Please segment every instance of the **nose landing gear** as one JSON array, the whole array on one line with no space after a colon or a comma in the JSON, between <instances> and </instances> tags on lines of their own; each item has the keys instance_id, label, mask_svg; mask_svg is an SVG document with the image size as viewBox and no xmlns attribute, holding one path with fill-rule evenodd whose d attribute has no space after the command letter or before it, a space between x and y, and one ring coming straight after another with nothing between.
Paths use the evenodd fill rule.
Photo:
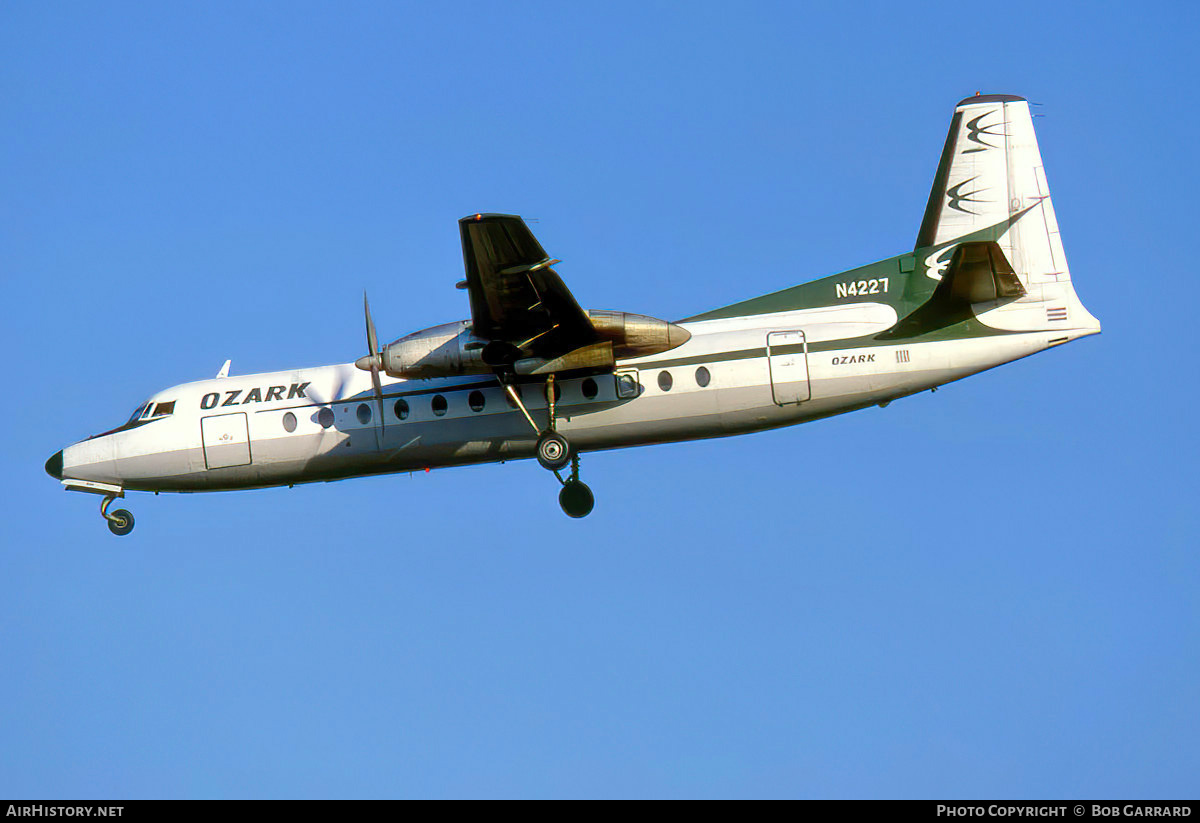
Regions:
<instances>
[{"instance_id":1,"label":"nose landing gear","mask_svg":"<svg viewBox=\"0 0 1200 823\"><path fill-rule=\"evenodd\" d=\"M118 495L109 494L103 499L100 509L101 514L107 522L109 530L115 535L122 536L128 535L134 528L134 518L131 512L125 509L118 509L110 513L108 507Z\"/></svg>"}]
</instances>

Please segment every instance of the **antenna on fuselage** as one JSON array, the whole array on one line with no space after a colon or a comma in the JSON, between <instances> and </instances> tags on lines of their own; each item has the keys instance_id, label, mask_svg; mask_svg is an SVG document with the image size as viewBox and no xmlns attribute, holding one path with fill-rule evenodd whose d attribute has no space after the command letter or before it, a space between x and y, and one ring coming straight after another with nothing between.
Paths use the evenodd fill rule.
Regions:
<instances>
[{"instance_id":1,"label":"antenna on fuselage","mask_svg":"<svg viewBox=\"0 0 1200 823\"><path fill-rule=\"evenodd\" d=\"M227 359L215 377L219 379L229 377L229 371L231 364L231 360Z\"/></svg>"}]
</instances>

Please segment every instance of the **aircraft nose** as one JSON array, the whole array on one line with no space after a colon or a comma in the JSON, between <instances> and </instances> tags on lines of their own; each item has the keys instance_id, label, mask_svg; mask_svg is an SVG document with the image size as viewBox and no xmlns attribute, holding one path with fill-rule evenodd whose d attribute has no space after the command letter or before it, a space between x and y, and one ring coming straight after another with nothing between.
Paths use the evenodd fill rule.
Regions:
<instances>
[{"instance_id":1,"label":"aircraft nose","mask_svg":"<svg viewBox=\"0 0 1200 823\"><path fill-rule=\"evenodd\" d=\"M45 469L48 474L58 480L62 480L63 462L63 452L60 450L50 457L45 464Z\"/></svg>"}]
</instances>

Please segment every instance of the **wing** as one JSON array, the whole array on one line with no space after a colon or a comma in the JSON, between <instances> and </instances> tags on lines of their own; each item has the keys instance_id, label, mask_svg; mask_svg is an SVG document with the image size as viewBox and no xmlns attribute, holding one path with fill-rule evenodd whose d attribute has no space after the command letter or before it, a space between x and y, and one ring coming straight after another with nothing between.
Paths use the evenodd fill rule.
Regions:
<instances>
[{"instance_id":1,"label":"wing","mask_svg":"<svg viewBox=\"0 0 1200 823\"><path fill-rule=\"evenodd\" d=\"M513 344L527 356L552 359L598 341L598 336L589 319L560 278L549 266L560 261L550 259L519 215L477 214L459 220L474 333L481 338Z\"/></svg>"}]
</instances>

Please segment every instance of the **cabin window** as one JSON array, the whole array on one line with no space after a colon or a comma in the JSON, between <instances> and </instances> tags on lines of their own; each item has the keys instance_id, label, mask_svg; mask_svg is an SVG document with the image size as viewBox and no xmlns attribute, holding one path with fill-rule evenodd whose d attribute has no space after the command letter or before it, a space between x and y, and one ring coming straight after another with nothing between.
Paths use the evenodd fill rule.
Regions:
<instances>
[{"instance_id":1,"label":"cabin window","mask_svg":"<svg viewBox=\"0 0 1200 823\"><path fill-rule=\"evenodd\" d=\"M335 420L334 412L329 407L322 407L318 412L317 417L317 421L323 429L328 429L334 424Z\"/></svg>"},{"instance_id":2,"label":"cabin window","mask_svg":"<svg viewBox=\"0 0 1200 823\"><path fill-rule=\"evenodd\" d=\"M367 425L371 420L372 413L369 405L365 403L360 403L356 410L356 415L360 424Z\"/></svg>"},{"instance_id":3,"label":"cabin window","mask_svg":"<svg viewBox=\"0 0 1200 823\"><path fill-rule=\"evenodd\" d=\"M448 406L446 398L440 394L434 396L431 403L431 407L434 415L439 416L445 415Z\"/></svg>"},{"instance_id":4,"label":"cabin window","mask_svg":"<svg viewBox=\"0 0 1200 823\"><path fill-rule=\"evenodd\" d=\"M284 416L282 421L283 427L287 433L291 433L295 431L297 426L296 416L291 412L287 412Z\"/></svg>"},{"instance_id":5,"label":"cabin window","mask_svg":"<svg viewBox=\"0 0 1200 823\"><path fill-rule=\"evenodd\" d=\"M596 381L592 378L588 377L583 382L581 388L583 396L587 399L594 399L598 393L598 387Z\"/></svg>"},{"instance_id":6,"label":"cabin window","mask_svg":"<svg viewBox=\"0 0 1200 823\"><path fill-rule=\"evenodd\" d=\"M701 388L706 387L710 384L711 376L709 370L705 367L701 366L696 370L695 377L697 383Z\"/></svg>"},{"instance_id":7,"label":"cabin window","mask_svg":"<svg viewBox=\"0 0 1200 823\"><path fill-rule=\"evenodd\" d=\"M671 375L668 371L661 371L658 376L658 384L661 390L665 392L670 391L673 385L673 379Z\"/></svg>"},{"instance_id":8,"label":"cabin window","mask_svg":"<svg viewBox=\"0 0 1200 823\"><path fill-rule=\"evenodd\" d=\"M401 420L405 420L409 415L409 405L405 399L398 399L394 405L395 416Z\"/></svg>"},{"instance_id":9,"label":"cabin window","mask_svg":"<svg viewBox=\"0 0 1200 823\"><path fill-rule=\"evenodd\" d=\"M468 398L468 402L471 409L476 412L479 412L483 410L485 405L485 398L482 392L477 390L471 392Z\"/></svg>"}]
</instances>

